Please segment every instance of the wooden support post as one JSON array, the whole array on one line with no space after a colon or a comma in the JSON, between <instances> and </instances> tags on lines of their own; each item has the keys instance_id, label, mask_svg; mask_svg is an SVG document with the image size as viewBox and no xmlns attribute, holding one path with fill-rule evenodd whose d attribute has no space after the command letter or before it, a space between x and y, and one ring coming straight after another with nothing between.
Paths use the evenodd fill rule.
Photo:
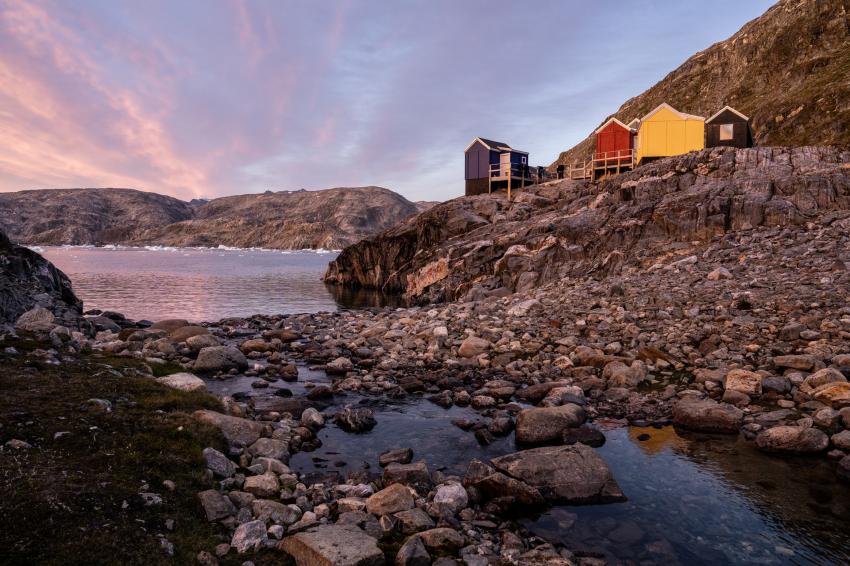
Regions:
<instances>
[{"instance_id":1,"label":"wooden support post","mask_svg":"<svg viewBox=\"0 0 850 566\"><path fill-rule=\"evenodd\" d=\"M511 172L510 163L508 167L507 178L507 191L508 199L510 202L511 198Z\"/></svg>"}]
</instances>

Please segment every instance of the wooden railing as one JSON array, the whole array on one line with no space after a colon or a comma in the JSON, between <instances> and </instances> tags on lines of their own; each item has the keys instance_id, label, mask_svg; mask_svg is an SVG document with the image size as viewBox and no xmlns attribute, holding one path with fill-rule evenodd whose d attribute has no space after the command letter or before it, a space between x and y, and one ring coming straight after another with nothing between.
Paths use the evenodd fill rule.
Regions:
<instances>
[{"instance_id":1,"label":"wooden railing","mask_svg":"<svg viewBox=\"0 0 850 566\"><path fill-rule=\"evenodd\" d=\"M536 179L538 176L538 171L540 167L523 164L511 163L509 168L507 167L503 167L502 164L491 164L489 170L491 178L507 178L508 176L520 178L524 173L526 178L531 178Z\"/></svg>"},{"instance_id":2,"label":"wooden railing","mask_svg":"<svg viewBox=\"0 0 850 566\"><path fill-rule=\"evenodd\" d=\"M566 167L565 173L565 177L574 180L595 179L610 172L619 173L633 168L635 153L633 149L627 150L618 150L600 153L595 153L593 158L582 162L575 162Z\"/></svg>"},{"instance_id":3,"label":"wooden railing","mask_svg":"<svg viewBox=\"0 0 850 566\"><path fill-rule=\"evenodd\" d=\"M618 150L594 154L593 163L593 168L598 169L619 168L632 167L634 159L634 152L631 148L627 150Z\"/></svg>"}]
</instances>

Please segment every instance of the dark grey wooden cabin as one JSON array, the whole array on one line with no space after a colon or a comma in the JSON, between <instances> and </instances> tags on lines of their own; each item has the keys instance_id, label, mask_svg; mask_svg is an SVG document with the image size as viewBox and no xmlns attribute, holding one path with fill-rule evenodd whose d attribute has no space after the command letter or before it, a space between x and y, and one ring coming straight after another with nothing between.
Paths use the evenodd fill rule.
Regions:
<instances>
[{"instance_id":1,"label":"dark grey wooden cabin","mask_svg":"<svg viewBox=\"0 0 850 566\"><path fill-rule=\"evenodd\" d=\"M715 147L722 146L742 148L753 147L753 138L749 118L733 108L726 106L705 121L705 147Z\"/></svg>"},{"instance_id":2,"label":"dark grey wooden cabin","mask_svg":"<svg viewBox=\"0 0 850 566\"><path fill-rule=\"evenodd\" d=\"M533 173L528 166L528 152L517 150L504 143L478 137L465 149L465 192L467 196L487 193L493 190L506 189L509 183L512 190L536 182L536 177L532 178Z\"/></svg>"}]
</instances>

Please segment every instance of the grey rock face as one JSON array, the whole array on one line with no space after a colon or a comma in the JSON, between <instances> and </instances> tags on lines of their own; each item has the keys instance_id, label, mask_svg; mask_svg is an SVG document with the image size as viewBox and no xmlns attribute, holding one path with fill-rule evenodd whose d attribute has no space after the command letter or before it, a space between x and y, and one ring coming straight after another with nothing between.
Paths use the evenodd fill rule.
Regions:
<instances>
[{"instance_id":1,"label":"grey rock face","mask_svg":"<svg viewBox=\"0 0 850 566\"><path fill-rule=\"evenodd\" d=\"M4 232L0 229L0 323L12 323L28 311L37 308L45 309L61 320L70 322L78 319L82 312L82 302L75 296L69 278L52 264L37 253L27 248L12 244Z\"/></svg>"},{"instance_id":2,"label":"grey rock face","mask_svg":"<svg viewBox=\"0 0 850 566\"><path fill-rule=\"evenodd\" d=\"M850 159L848 152L828 147L764 148L744 149L714 148L659 160L594 185L567 180L555 185L531 187L511 202L502 194L463 197L441 204L389 230L347 248L328 266L326 282L402 292L417 302L459 299L474 283L486 289L507 288L512 291L531 288L574 275L616 272L634 263L642 251L650 248L661 238L675 242L708 241L729 232L764 226L792 226L804 224L813 213L850 209L850 170L842 166Z\"/></svg>"}]
</instances>

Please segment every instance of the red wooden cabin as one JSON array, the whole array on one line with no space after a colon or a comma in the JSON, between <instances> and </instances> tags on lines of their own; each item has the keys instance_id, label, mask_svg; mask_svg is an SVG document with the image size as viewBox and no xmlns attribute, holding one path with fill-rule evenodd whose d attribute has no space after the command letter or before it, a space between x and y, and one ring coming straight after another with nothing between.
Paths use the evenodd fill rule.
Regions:
<instances>
[{"instance_id":1,"label":"red wooden cabin","mask_svg":"<svg viewBox=\"0 0 850 566\"><path fill-rule=\"evenodd\" d=\"M619 173L633 168L634 147L636 131L617 119L612 117L596 130L596 148L593 163L593 177L597 178L612 173Z\"/></svg>"}]
</instances>

